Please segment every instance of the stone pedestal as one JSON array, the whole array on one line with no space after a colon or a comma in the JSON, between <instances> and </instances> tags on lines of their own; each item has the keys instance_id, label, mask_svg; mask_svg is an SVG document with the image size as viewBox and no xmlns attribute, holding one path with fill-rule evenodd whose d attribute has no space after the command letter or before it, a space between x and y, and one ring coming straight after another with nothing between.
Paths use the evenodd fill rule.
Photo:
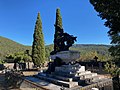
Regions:
<instances>
[{"instance_id":1,"label":"stone pedestal","mask_svg":"<svg viewBox=\"0 0 120 90\"><path fill-rule=\"evenodd\" d=\"M102 77L101 79L97 74L98 73L92 73L91 71L87 71L85 70L85 66L82 66L78 63L72 63L71 65L71 62L75 62L76 60L80 58L80 52L76 51L62 51L55 54L56 55L51 55L51 59L54 60L53 62L49 63L48 72L44 73L39 73L36 77L44 80L58 85L63 87L72 88L77 86L78 87L79 85L79 89L82 87L93 84L96 86L99 81L100 83L104 81ZM95 87L93 86L89 88ZM88 90L87 88L86 90Z\"/></svg>"},{"instance_id":2,"label":"stone pedestal","mask_svg":"<svg viewBox=\"0 0 120 90\"><path fill-rule=\"evenodd\" d=\"M63 65L59 67L55 67L55 72L62 72L71 74L74 73L84 72L85 70L85 66L82 66L78 64L73 64L75 65L68 64L70 65Z\"/></svg>"},{"instance_id":3,"label":"stone pedestal","mask_svg":"<svg viewBox=\"0 0 120 90\"><path fill-rule=\"evenodd\" d=\"M68 50L70 51L64 51L58 52L54 55L52 55L50 56L52 60L55 60L56 58L57 57L61 59L61 60L67 64L71 62L75 62L76 60L80 58L80 52L76 51L72 51Z\"/></svg>"}]
</instances>

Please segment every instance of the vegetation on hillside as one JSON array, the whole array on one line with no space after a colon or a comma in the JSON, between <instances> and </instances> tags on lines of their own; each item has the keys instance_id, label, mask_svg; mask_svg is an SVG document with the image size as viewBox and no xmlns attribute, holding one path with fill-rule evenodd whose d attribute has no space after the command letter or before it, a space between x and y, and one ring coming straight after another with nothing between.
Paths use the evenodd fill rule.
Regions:
<instances>
[{"instance_id":1,"label":"vegetation on hillside","mask_svg":"<svg viewBox=\"0 0 120 90\"><path fill-rule=\"evenodd\" d=\"M105 21L104 25L109 28L108 34L111 40L112 47L108 50L112 53L111 54L114 58L114 60L120 60L120 7L119 9L120 4L120 0L90 0L90 2L94 7L94 9L98 12L98 16L103 20L105 20Z\"/></svg>"},{"instance_id":2,"label":"vegetation on hillside","mask_svg":"<svg viewBox=\"0 0 120 90\"><path fill-rule=\"evenodd\" d=\"M32 61L31 54L30 56L27 52L26 54L27 49L26 51L14 53L12 54L7 54L6 57L7 61L9 62L16 62L14 63L23 62L28 62ZM7 60L12 60L10 61ZM5 61L6 61L6 60L5 59Z\"/></svg>"},{"instance_id":3,"label":"vegetation on hillside","mask_svg":"<svg viewBox=\"0 0 120 90\"><path fill-rule=\"evenodd\" d=\"M0 36L0 59L5 59L5 58L7 54L11 54L19 52L22 52L26 50L30 50L31 52L31 46L26 46L18 43L7 38Z\"/></svg>"},{"instance_id":4,"label":"vegetation on hillside","mask_svg":"<svg viewBox=\"0 0 120 90\"><path fill-rule=\"evenodd\" d=\"M88 61L93 60L95 56L97 56L99 61L107 61L111 59L111 58L110 54L108 50L110 47L110 45L104 45L90 44L77 44L73 45L70 49L71 50L79 51L80 53L80 57L79 61ZM48 55L49 57L49 53L53 50L53 45L52 45L45 46L48 48L45 48L50 50L46 50L48 51Z\"/></svg>"},{"instance_id":5,"label":"vegetation on hillside","mask_svg":"<svg viewBox=\"0 0 120 90\"><path fill-rule=\"evenodd\" d=\"M73 45L70 49L71 50L75 50L80 51L80 56L81 56L79 60L93 60L93 59L95 55L98 56L98 60L103 61L109 60L110 56L108 50L110 47L110 45L103 45L87 44L77 44ZM31 46L25 46L15 42L9 39L2 37L0 37L0 51L1 55L0 58L2 58L2 59L6 57L6 54L8 57L10 53L10 56L12 53L12 55L16 53L24 52L26 50L30 50L30 56L31 54ZM47 45L46 44L45 49L46 55L45 53L46 60L49 60L50 52L53 51L53 44L49 45Z\"/></svg>"},{"instance_id":6,"label":"vegetation on hillside","mask_svg":"<svg viewBox=\"0 0 120 90\"><path fill-rule=\"evenodd\" d=\"M111 45L102 45L88 44L77 44L75 45L74 45L69 49L73 50L80 51L80 56L81 56L79 60L82 61L84 61L93 60L95 56L97 56L99 61L106 61L110 59L111 57L108 51L108 50L110 46Z\"/></svg>"}]
</instances>

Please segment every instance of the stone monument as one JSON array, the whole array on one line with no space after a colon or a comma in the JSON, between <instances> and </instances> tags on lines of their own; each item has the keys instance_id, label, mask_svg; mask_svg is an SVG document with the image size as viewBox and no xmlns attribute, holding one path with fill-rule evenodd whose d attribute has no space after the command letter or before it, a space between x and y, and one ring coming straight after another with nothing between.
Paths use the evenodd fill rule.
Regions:
<instances>
[{"instance_id":1,"label":"stone monument","mask_svg":"<svg viewBox=\"0 0 120 90\"><path fill-rule=\"evenodd\" d=\"M54 44L54 50L50 53L50 57L53 61L49 63L48 68L46 72L41 72L37 75L34 77L36 77L43 80L50 82L63 87L72 88L69 90L90 90L98 87L99 88L103 88L101 87L112 85L111 83L111 79L109 79L101 77L95 73L90 72L92 71L87 71L85 70L85 66L81 66L79 63L75 63L78 58L79 60L80 56L80 52L76 51L72 51L68 49L73 45L76 40L77 37L72 36L74 35L69 35L68 33L64 33L62 26L60 14L60 12L58 8L57 11L56 16L58 16L57 19L59 16L59 20L56 19L55 27ZM111 89L104 89L107 90L113 90Z\"/></svg>"},{"instance_id":2,"label":"stone monument","mask_svg":"<svg viewBox=\"0 0 120 90\"><path fill-rule=\"evenodd\" d=\"M69 35L68 33L64 33L63 29L59 29L61 28L58 26L54 26L60 31L58 35L59 35L59 39L54 39L54 52L53 50L50 54L50 58L54 61L52 63L50 62L49 64L48 73L54 72L56 67L59 66L66 65L67 64L71 64L69 63L73 64L76 60L80 58L80 52L76 51L69 50L69 48L73 45L76 40L77 37L72 36L74 35Z\"/></svg>"}]
</instances>

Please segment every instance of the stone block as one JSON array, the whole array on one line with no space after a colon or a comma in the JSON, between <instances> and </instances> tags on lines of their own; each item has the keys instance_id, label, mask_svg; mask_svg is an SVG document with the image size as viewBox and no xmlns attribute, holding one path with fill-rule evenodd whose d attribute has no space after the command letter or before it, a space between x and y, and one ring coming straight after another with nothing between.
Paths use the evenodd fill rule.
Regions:
<instances>
[{"instance_id":1,"label":"stone block","mask_svg":"<svg viewBox=\"0 0 120 90\"><path fill-rule=\"evenodd\" d=\"M68 82L60 80L50 77L46 76L48 75L44 76L43 76L39 74L39 75L34 76L36 77L46 81L53 83L57 85L58 85L70 88L73 87L78 86L78 82Z\"/></svg>"},{"instance_id":2,"label":"stone block","mask_svg":"<svg viewBox=\"0 0 120 90\"><path fill-rule=\"evenodd\" d=\"M91 74L91 71L82 71L84 72L79 72L78 75L80 76L86 74Z\"/></svg>"},{"instance_id":3,"label":"stone block","mask_svg":"<svg viewBox=\"0 0 120 90\"><path fill-rule=\"evenodd\" d=\"M73 62L78 59L80 58L80 52L76 51L72 51L68 50L70 51L64 51L58 52L54 55L50 55L51 59L54 60L55 60L57 56L59 58L62 59L62 61L66 63L66 64L72 62Z\"/></svg>"},{"instance_id":4,"label":"stone block","mask_svg":"<svg viewBox=\"0 0 120 90\"><path fill-rule=\"evenodd\" d=\"M92 76L97 76L97 73L92 73Z\"/></svg>"},{"instance_id":5,"label":"stone block","mask_svg":"<svg viewBox=\"0 0 120 90\"><path fill-rule=\"evenodd\" d=\"M47 76L60 80L68 82L72 82L73 81L72 78L64 77L56 75L53 73L51 74L47 74Z\"/></svg>"},{"instance_id":6,"label":"stone block","mask_svg":"<svg viewBox=\"0 0 120 90\"><path fill-rule=\"evenodd\" d=\"M72 65L63 65L60 67L55 67L55 72L59 72L70 73L77 73L85 71L85 66L81 66L79 67Z\"/></svg>"}]
</instances>

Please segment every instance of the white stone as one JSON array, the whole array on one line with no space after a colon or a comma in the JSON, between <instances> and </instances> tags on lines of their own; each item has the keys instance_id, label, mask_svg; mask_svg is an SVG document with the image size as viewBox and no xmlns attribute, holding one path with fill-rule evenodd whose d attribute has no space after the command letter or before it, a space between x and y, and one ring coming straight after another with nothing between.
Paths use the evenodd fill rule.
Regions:
<instances>
[{"instance_id":1,"label":"white stone","mask_svg":"<svg viewBox=\"0 0 120 90\"><path fill-rule=\"evenodd\" d=\"M92 73L92 76L97 76L97 73Z\"/></svg>"},{"instance_id":2,"label":"white stone","mask_svg":"<svg viewBox=\"0 0 120 90\"><path fill-rule=\"evenodd\" d=\"M82 66L78 65L80 66L70 65L63 65L60 67L55 67L55 72L68 72L73 73L71 72L78 73L86 71L85 70L85 66Z\"/></svg>"},{"instance_id":3,"label":"white stone","mask_svg":"<svg viewBox=\"0 0 120 90\"><path fill-rule=\"evenodd\" d=\"M67 64L73 61L73 62L78 59L80 58L80 52L76 51L72 51L68 50L70 51L64 51L58 52L54 55L50 55L50 58L53 60L57 58L55 57L58 57L63 60L63 62L67 63Z\"/></svg>"},{"instance_id":4,"label":"white stone","mask_svg":"<svg viewBox=\"0 0 120 90\"><path fill-rule=\"evenodd\" d=\"M84 72L80 72L79 75L80 76L86 74L91 74L91 71L82 71Z\"/></svg>"},{"instance_id":5,"label":"white stone","mask_svg":"<svg viewBox=\"0 0 120 90\"><path fill-rule=\"evenodd\" d=\"M100 90L97 88L93 88L90 90Z\"/></svg>"}]
</instances>

